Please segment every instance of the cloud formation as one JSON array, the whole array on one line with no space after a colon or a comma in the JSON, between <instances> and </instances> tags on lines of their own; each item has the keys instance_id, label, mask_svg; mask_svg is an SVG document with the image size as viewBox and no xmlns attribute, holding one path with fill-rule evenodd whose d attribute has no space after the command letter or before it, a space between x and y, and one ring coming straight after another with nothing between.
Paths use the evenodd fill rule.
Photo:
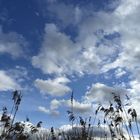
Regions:
<instances>
[{"instance_id":1,"label":"cloud formation","mask_svg":"<svg viewBox=\"0 0 140 140\"><path fill-rule=\"evenodd\" d=\"M24 37L21 35L15 32L9 32L7 33L3 32L1 25L0 28L0 54L10 54L11 56L15 58L16 57L20 57L22 56L23 58L24 51L27 45L27 43Z\"/></svg>"},{"instance_id":2,"label":"cloud formation","mask_svg":"<svg viewBox=\"0 0 140 140\"><path fill-rule=\"evenodd\" d=\"M17 84L19 83L15 83L17 82L8 75L7 74L5 71L1 70L0 71L0 91L6 91L18 89L21 87Z\"/></svg>"},{"instance_id":3,"label":"cloud formation","mask_svg":"<svg viewBox=\"0 0 140 140\"><path fill-rule=\"evenodd\" d=\"M68 82L70 82L70 80L64 77L60 77L53 79L54 80L48 79L48 80L36 79L35 84L36 87L40 89L40 91L44 93L45 94L47 94L53 96L63 96L67 93L71 92L71 90L67 85Z\"/></svg>"},{"instance_id":4,"label":"cloud formation","mask_svg":"<svg viewBox=\"0 0 140 140\"><path fill-rule=\"evenodd\" d=\"M119 87L111 87L101 83L95 83L97 84L93 84L90 89L86 92L85 97L84 96L85 100L87 100L93 102L93 101L97 103L108 103L113 100L113 96L115 96L111 93L115 93L115 94L120 96L121 98L122 99L123 99L127 92L127 90Z\"/></svg>"},{"instance_id":5,"label":"cloud formation","mask_svg":"<svg viewBox=\"0 0 140 140\"><path fill-rule=\"evenodd\" d=\"M38 55L33 57L32 59L32 63L35 67L39 68L46 74L52 74L61 75L65 74L68 75L72 75L77 74L75 75L94 74L98 74L101 72L100 69L104 64L109 62L112 60L108 57L114 54L118 51L117 46L115 43L116 47L111 47L112 44L110 40L104 39L105 43L104 44L100 42L100 46L97 47L96 45L98 38L96 37L98 36L93 34L96 30L91 33L87 34L87 32L84 40L82 35L85 35L85 32L82 32L77 40L77 42L74 42L68 35L63 32L61 32L55 24L46 24L44 39L42 47L39 54ZM103 36L104 32L101 32L102 36ZM110 50L108 51L101 51L103 50ZM113 41L115 42L115 37Z\"/></svg>"},{"instance_id":6,"label":"cloud formation","mask_svg":"<svg viewBox=\"0 0 140 140\"><path fill-rule=\"evenodd\" d=\"M119 79L125 75L129 72L131 74L131 78L136 80L140 83L139 73L140 69L140 65L139 61L140 57L139 37L140 39L139 29L139 25L140 21L137 17L139 16L140 2L137 0L132 1L127 0L111 3L110 7L111 6L116 7L110 12L103 10L99 10L95 11L90 9L92 7L76 6L71 4L67 5L64 3L60 3L56 2L50 5L49 12L57 15L57 17L61 22L63 26L57 25L54 23L47 23L45 27L45 32L43 38L42 46L39 53L32 57L32 63L34 67L41 69L43 73L58 76L62 75L71 76L75 75L78 76L90 74L96 75L105 74L111 70L115 70L114 71L115 78ZM76 36L73 36L65 31L69 25L74 25L73 31L76 28ZM127 81L131 83L127 84L132 88L131 81ZM69 17L73 17L68 20L66 19ZM128 7L126 11L125 9L126 5ZM74 16L68 16L72 14ZM97 83L95 87L99 84ZM63 11L65 8L65 12Z\"/></svg>"},{"instance_id":7,"label":"cloud formation","mask_svg":"<svg viewBox=\"0 0 140 140\"><path fill-rule=\"evenodd\" d=\"M59 115L59 111L55 110L51 110L46 108L47 107L42 106L38 106L38 111L46 114L55 116Z\"/></svg>"}]
</instances>

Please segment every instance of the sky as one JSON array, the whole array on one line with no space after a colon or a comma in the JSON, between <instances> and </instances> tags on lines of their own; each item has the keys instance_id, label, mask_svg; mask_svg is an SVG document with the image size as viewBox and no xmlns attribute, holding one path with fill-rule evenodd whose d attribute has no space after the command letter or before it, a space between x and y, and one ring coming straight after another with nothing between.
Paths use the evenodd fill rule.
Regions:
<instances>
[{"instance_id":1,"label":"sky","mask_svg":"<svg viewBox=\"0 0 140 140\"><path fill-rule=\"evenodd\" d=\"M108 104L112 99L112 92L119 94L124 99L126 94L131 98L132 104L140 114L139 104L140 96L139 97L140 79L140 45L139 41L140 37L140 30L139 26L140 22L139 16L140 10L140 0L54 0L0 0L0 107L7 106L10 110L12 102L11 100L13 90L21 90L23 97L16 119L19 120L25 120L27 116L30 118L31 122L36 123L41 120L44 127L48 127L53 126L58 127L69 123L67 112L71 106L70 100L72 91L74 95L74 111L77 116L81 115L85 117L94 114L95 109L99 103Z\"/></svg>"}]
</instances>

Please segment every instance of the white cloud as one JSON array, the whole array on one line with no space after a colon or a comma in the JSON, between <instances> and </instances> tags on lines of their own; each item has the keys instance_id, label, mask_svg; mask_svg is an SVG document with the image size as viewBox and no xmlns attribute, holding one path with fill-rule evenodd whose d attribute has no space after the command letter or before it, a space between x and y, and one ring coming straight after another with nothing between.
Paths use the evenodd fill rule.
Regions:
<instances>
[{"instance_id":1,"label":"white cloud","mask_svg":"<svg viewBox=\"0 0 140 140\"><path fill-rule=\"evenodd\" d=\"M67 131L72 129L72 126L68 124L66 125L64 125L60 126L60 130L64 130Z\"/></svg>"},{"instance_id":2,"label":"white cloud","mask_svg":"<svg viewBox=\"0 0 140 140\"><path fill-rule=\"evenodd\" d=\"M45 108L44 106L39 106L38 109L39 111L47 114L50 114L50 110Z\"/></svg>"},{"instance_id":3,"label":"white cloud","mask_svg":"<svg viewBox=\"0 0 140 140\"><path fill-rule=\"evenodd\" d=\"M5 91L18 89L21 87L16 83L17 82L13 79L8 75L7 74L5 71L1 70L0 71L0 80L1 78L0 83L0 91Z\"/></svg>"},{"instance_id":4,"label":"white cloud","mask_svg":"<svg viewBox=\"0 0 140 140\"><path fill-rule=\"evenodd\" d=\"M25 50L25 46L27 46L27 43L22 35L18 34L15 32L4 33L2 29L2 27L0 27L0 54L5 54L5 53L9 54L13 57L18 57L23 56L24 50Z\"/></svg>"},{"instance_id":5,"label":"white cloud","mask_svg":"<svg viewBox=\"0 0 140 140\"><path fill-rule=\"evenodd\" d=\"M12 77L14 79L15 79L19 82L17 83L21 83L25 81L31 79L29 77L27 68L22 66L17 65L14 69L10 69L7 71L11 78Z\"/></svg>"},{"instance_id":6,"label":"white cloud","mask_svg":"<svg viewBox=\"0 0 140 140\"><path fill-rule=\"evenodd\" d=\"M50 104L50 108L51 110L55 110L58 109L61 104L61 102L55 99L53 99Z\"/></svg>"},{"instance_id":7,"label":"white cloud","mask_svg":"<svg viewBox=\"0 0 140 140\"><path fill-rule=\"evenodd\" d=\"M133 96L134 97L139 96L140 92L139 90L140 88L140 82L136 80L132 80L134 81L130 81L129 85L130 83L130 89L129 89Z\"/></svg>"},{"instance_id":8,"label":"white cloud","mask_svg":"<svg viewBox=\"0 0 140 140\"><path fill-rule=\"evenodd\" d=\"M80 25L80 31L81 31L78 38L82 38L84 43L86 37L95 32L99 29L101 29L106 33L104 34L109 34L114 32L118 32L120 34L120 38L118 41L118 46L119 44L118 51L118 55L117 51L109 56L106 58L113 57L115 53L116 55L117 53L116 57L113 63L111 61L103 65L100 63L103 67L103 69L101 69L101 72L105 72L111 69L117 68L118 67L125 68L129 71L133 73L135 73L139 68L140 49L139 42L140 35L139 26L140 21L138 17L139 17L140 7L140 2L137 0L132 1L130 0L125 0L127 1L122 1L116 10L111 13L99 12L98 13L92 12L96 14L96 16L91 16ZM107 50L110 52L111 46L108 47L104 46L99 48L102 51L98 51L104 53L102 56L104 57ZM115 43L111 40L113 48L114 46L115 48ZM101 34L99 34L99 37L102 37ZM124 8L124 7L128 7L129 8Z\"/></svg>"},{"instance_id":9,"label":"white cloud","mask_svg":"<svg viewBox=\"0 0 140 140\"><path fill-rule=\"evenodd\" d=\"M138 0L132 0L134 1L130 0L126 0L124 1L122 0L120 6L117 8L116 13L119 17L120 16L124 17L134 12L136 8L140 5L140 1Z\"/></svg>"},{"instance_id":10,"label":"white cloud","mask_svg":"<svg viewBox=\"0 0 140 140\"><path fill-rule=\"evenodd\" d=\"M47 108L43 106L39 106L38 108L38 112L39 111L46 114L50 115L57 116L59 115L59 111L55 110L47 109Z\"/></svg>"},{"instance_id":11,"label":"white cloud","mask_svg":"<svg viewBox=\"0 0 140 140\"><path fill-rule=\"evenodd\" d=\"M62 96L71 91L71 89L66 85L69 81L70 83L69 79L68 79L64 77L60 77L52 80L50 79L46 80L38 79L35 80L35 86L40 89L40 91L46 94L53 96Z\"/></svg>"},{"instance_id":12,"label":"white cloud","mask_svg":"<svg viewBox=\"0 0 140 140\"><path fill-rule=\"evenodd\" d=\"M96 140L104 140L104 137L100 138L102 137L100 136L106 132L107 136L107 139L110 140L111 140L110 132L109 127L105 125L103 127L102 124L99 128L97 125L92 126L94 125L91 125L91 129L88 130L91 132L91 136L92 134ZM67 124L60 126L60 130L67 132L68 131L70 133L72 133L72 126L68 124L66 125ZM73 124L73 128L74 132L75 130L80 133L81 131L81 125L75 124ZM124 132L122 133L125 134L126 138L128 138L127 134L125 130L120 130ZM116 135L119 140L120 136L118 135ZM92 130L93 128L94 131L92 133Z\"/></svg>"},{"instance_id":13,"label":"white cloud","mask_svg":"<svg viewBox=\"0 0 140 140\"><path fill-rule=\"evenodd\" d=\"M84 35L84 40L81 35L78 37L76 42L73 42L70 37L64 33L59 31L55 24L46 24L44 39L42 48L39 54L38 55L33 57L32 59L32 63L34 67L40 68L45 74L55 74L60 75L64 74L69 75L77 74L75 75L92 74L96 74L101 72L100 69L104 63L108 63L109 60L107 61L107 56L110 56L116 52L117 51L116 47L107 47L107 43L108 45L112 46L110 41L106 41L106 45L97 47L96 46L97 37L93 34L96 30L92 30L92 33L89 32L88 34L84 32L80 31L80 34ZM111 51L102 51L105 46L105 50L109 50Z\"/></svg>"},{"instance_id":14,"label":"white cloud","mask_svg":"<svg viewBox=\"0 0 140 140\"><path fill-rule=\"evenodd\" d=\"M75 100L74 98L73 103L73 108L75 113L79 113L83 114L86 113L90 113L92 109L92 107L91 103L80 102ZM55 99L53 100L52 100L50 104L50 108L53 110L57 110L58 109L62 106L65 107L63 106L70 108L71 108L71 100L64 100L66 99L60 100Z\"/></svg>"},{"instance_id":15,"label":"white cloud","mask_svg":"<svg viewBox=\"0 0 140 140\"><path fill-rule=\"evenodd\" d=\"M115 29L118 33L119 32L121 36L121 44L122 50L119 54L115 61L104 66L103 71L105 72L111 69L119 67L125 68L132 73L135 78L137 78L138 77L134 74L136 73L138 73L140 65L139 61L140 57L140 49L139 42L140 34L139 25L140 21L138 17L139 17L140 7L140 2L137 0L132 1L130 0L125 0L127 1L122 1L122 2L118 8L113 12L114 17L111 18L117 18L119 22L117 25L117 22L114 22L114 27L111 29ZM128 8L123 8L126 7Z\"/></svg>"},{"instance_id":16,"label":"white cloud","mask_svg":"<svg viewBox=\"0 0 140 140\"><path fill-rule=\"evenodd\" d=\"M45 113L49 115L57 116L61 113L59 111L59 107L60 107L62 102L58 100L54 99L50 102L50 104L49 108L47 108L43 106L38 106L38 111Z\"/></svg>"},{"instance_id":17,"label":"white cloud","mask_svg":"<svg viewBox=\"0 0 140 140\"><path fill-rule=\"evenodd\" d=\"M88 113L92 111L92 105L89 103L79 102L75 100L73 100L73 104L74 112L77 113L83 113L81 114L85 113ZM71 100L65 100L65 102L64 102L67 107L71 107Z\"/></svg>"},{"instance_id":18,"label":"white cloud","mask_svg":"<svg viewBox=\"0 0 140 140\"><path fill-rule=\"evenodd\" d=\"M67 4L60 2L61 3L57 3L59 2L55 3L51 5L50 4L47 8L47 12L48 11L54 15L55 15L57 19L62 21L64 23L60 26L65 26L63 27L70 25L68 24L74 25L78 24L81 20L82 18L83 12L81 8L82 7L76 6L75 6L72 4Z\"/></svg>"},{"instance_id":19,"label":"white cloud","mask_svg":"<svg viewBox=\"0 0 140 140\"><path fill-rule=\"evenodd\" d=\"M138 17L139 17L140 2L137 0L132 1L130 0L120 1L119 7L115 0L111 5L115 3L118 7L111 12L100 11L96 12L90 9L90 7L74 7L74 5L67 6L63 3L57 3L48 10L57 14L59 18L63 21L66 21L71 25L71 21L67 20L69 14L72 14L70 9L75 9L79 19L79 24L76 25L78 29L78 35L75 39L74 38L75 42L71 40L70 36L67 35L60 30L53 24L46 24L43 46L42 49L38 55L33 57L32 62L34 66L41 69L44 73L55 74L88 74L97 74L105 72L111 69L119 67L123 68L124 67L131 71L136 71L135 67L139 68L139 54L140 50L139 43L139 39L140 35L139 26L140 21ZM109 35L114 36L113 33L119 33L121 37L117 37L114 39L105 39L104 36ZM66 12L64 12L62 7L65 7ZM100 44L97 48L96 46L98 42ZM127 6L129 8L123 8ZM63 16L64 13L67 16ZM57 7L56 9L53 7ZM65 19L63 20L62 17Z\"/></svg>"},{"instance_id":20,"label":"white cloud","mask_svg":"<svg viewBox=\"0 0 140 140\"><path fill-rule=\"evenodd\" d=\"M91 102L93 101L97 103L110 103L108 102L113 100L113 94L111 93L114 93L121 96L121 98L125 96L126 92L127 93L125 89L118 87L111 87L101 83L95 83L97 84L93 84L89 90L90 91L87 91L85 96L85 100L91 101Z\"/></svg>"},{"instance_id":21,"label":"white cloud","mask_svg":"<svg viewBox=\"0 0 140 140\"><path fill-rule=\"evenodd\" d=\"M71 42L70 37L66 36L65 34L58 31L57 27L53 24L47 24L45 29L46 33L44 36L44 40L42 49L38 56L34 56L32 60L33 65L36 67L41 68L44 73L50 73L48 74L56 73L60 74L61 73L64 71L68 71L68 68L70 68L69 62L72 62L73 60L74 54L73 56L75 50L72 49L74 49L74 45L72 41Z\"/></svg>"},{"instance_id":22,"label":"white cloud","mask_svg":"<svg viewBox=\"0 0 140 140\"><path fill-rule=\"evenodd\" d=\"M138 92L136 87L140 87L139 86L140 77L139 79L140 63L140 47L139 42L140 34L140 30L139 26L140 22L139 16L140 10L140 2L137 0L132 1L130 0L122 0L120 4L114 11L110 12L106 12L102 11L96 12L90 9L86 9L79 7L77 9L78 24L76 25L78 29L77 33L78 35L74 39L74 41L65 33L54 24L46 24L43 44L39 54L32 58L32 64L36 67L41 69L44 73L49 74L53 74L62 75L64 74L69 75L78 74L76 75L92 74L96 74L105 73L112 69L117 69L115 72L117 79L128 72L130 72L132 76L135 80L130 82L131 88L131 93ZM91 89L86 93L86 97L90 100L95 99L98 101L104 101L105 98L108 101L112 99L110 93L113 92L124 94L126 90L116 87L110 87L100 83L96 83L95 85L92 85ZM62 13L63 8L59 8L66 6L61 3L54 12L58 11L58 17L63 21L70 16L62 16L63 14L66 15L71 14L68 9L74 9L73 6L66 9L66 13ZM114 37L116 32L120 35L114 39L105 39L104 35L107 36ZM71 24L71 21L67 20L68 23L63 24ZM53 8L50 10L55 10Z\"/></svg>"},{"instance_id":23,"label":"white cloud","mask_svg":"<svg viewBox=\"0 0 140 140\"><path fill-rule=\"evenodd\" d=\"M117 78L119 78L126 74L126 71L121 68L119 68L115 70L115 74Z\"/></svg>"}]
</instances>

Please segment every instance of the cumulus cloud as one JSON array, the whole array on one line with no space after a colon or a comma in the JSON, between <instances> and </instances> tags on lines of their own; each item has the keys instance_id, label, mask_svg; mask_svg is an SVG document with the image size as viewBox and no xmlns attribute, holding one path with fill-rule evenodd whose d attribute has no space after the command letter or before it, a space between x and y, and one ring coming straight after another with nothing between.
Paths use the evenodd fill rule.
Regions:
<instances>
[{"instance_id":1,"label":"cumulus cloud","mask_svg":"<svg viewBox=\"0 0 140 140\"><path fill-rule=\"evenodd\" d=\"M124 17L134 12L135 10L140 4L139 0L133 0L135 1L128 0L124 1L122 0L120 5L116 10L116 14L120 15L118 16L123 16ZM126 6L127 8L128 9L125 8Z\"/></svg>"},{"instance_id":2,"label":"cumulus cloud","mask_svg":"<svg viewBox=\"0 0 140 140\"><path fill-rule=\"evenodd\" d=\"M50 79L47 80L37 79L35 81L35 86L40 89L40 91L44 93L45 94L46 94L54 96L62 96L71 91L71 90L67 85L68 81L69 83L70 81L68 78L64 77L59 77L52 80Z\"/></svg>"},{"instance_id":3,"label":"cumulus cloud","mask_svg":"<svg viewBox=\"0 0 140 140\"><path fill-rule=\"evenodd\" d=\"M50 112L50 110L45 108L44 106L39 106L38 109L39 111L44 113L49 114Z\"/></svg>"},{"instance_id":4,"label":"cumulus cloud","mask_svg":"<svg viewBox=\"0 0 140 140\"><path fill-rule=\"evenodd\" d=\"M19 89L20 87L13 78L10 77L5 71L1 70L0 71L0 80L1 78L0 83L0 91L5 91Z\"/></svg>"},{"instance_id":5,"label":"cumulus cloud","mask_svg":"<svg viewBox=\"0 0 140 140\"><path fill-rule=\"evenodd\" d=\"M50 106L51 107L47 108L43 106L38 106L38 111L39 111L46 114L56 116L58 116L60 113L58 110L61 104L61 102L55 99L53 99L50 104Z\"/></svg>"},{"instance_id":6,"label":"cumulus cloud","mask_svg":"<svg viewBox=\"0 0 140 140\"><path fill-rule=\"evenodd\" d=\"M134 97L139 96L140 92L139 90L140 86L140 82L137 80L132 80L134 81L130 81L129 85L130 83L130 89L129 89L132 94Z\"/></svg>"},{"instance_id":7,"label":"cumulus cloud","mask_svg":"<svg viewBox=\"0 0 140 140\"><path fill-rule=\"evenodd\" d=\"M74 25L78 24L81 20L82 16L82 13L83 15L81 7L77 6L79 5L75 6L74 5L69 3L70 4L66 4L61 2L59 3L51 4L48 8L47 6L47 10L52 14L55 15L57 19L62 21L64 23L60 26L64 26L65 27L70 25L68 24Z\"/></svg>"},{"instance_id":8,"label":"cumulus cloud","mask_svg":"<svg viewBox=\"0 0 140 140\"><path fill-rule=\"evenodd\" d=\"M106 57L113 57L113 59L107 63L102 67L101 72L106 72L112 69L119 68L117 67L125 68L133 74L138 73L139 69L139 56L140 52L139 41L140 34L139 33L139 25L140 21L137 17L139 16L140 2L137 0L132 1L128 0L124 1L121 1L120 5L112 12L111 13L99 12L96 13L96 18L93 16L88 17L87 20L80 25L80 33L78 38L82 38L84 43L85 38L91 33L95 32L99 29L102 29L106 35L112 34L113 37L113 32L119 33L120 37L120 38L116 40L119 43L114 42L111 38L112 45L114 49L117 43L118 47L118 50L114 53ZM108 49L104 46L99 49L103 48L105 50L103 51L99 51L104 53L107 49L109 53L111 48L109 45ZM100 32L99 36L101 39L102 35ZM103 42L101 42L101 47L103 44ZM116 54L116 57L114 57L114 54ZM124 7L128 7L129 8L124 8ZM102 55L104 57L105 55L106 54ZM105 60L110 60L108 59L107 59ZM135 78L137 78L136 75Z\"/></svg>"},{"instance_id":9,"label":"cumulus cloud","mask_svg":"<svg viewBox=\"0 0 140 140\"><path fill-rule=\"evenodd\" d=\"M104 43L101 43L102 38L99 39L99 44L101 44L97 47L96 45L98 38L94 33L97 30L92 30L92 32L87 33L88 31L87 30L89 29L84 29L84 25L80 30L80 34L78 37L76 42L73 41L68 35L63 32L61 32L55 24L46 24L44 39L43 43L42 48L37 56L33 56L32 61L33 66L39 68L46 74L55 74L60 75L64 74L69 75L77 74L75 75L94 74L98 74L101 72L100 69L102 65L111 61L110 56L114 54L118 51L116 42L114 46L115 47L110 47L113 45L112 42L104 38ZM113 41L115 42L115 38L119 38L118 37L114 37ZM104 32L102 33L101 31L102 36L104 36ZM103 50L110 50L108 51L101 51ZM83 37L84 34L84 39Z\"/></svg>"},{"instance_id":10,"label":"cumulus cloud","mask_svg":"<svg viewBox=\"0 0 140 140\"><path fill-rule=\"evenodd\" d=\"M73 108L75 113L82 113L80 114L89 113L92 109L92 104L83 102L76 101L74 98L73 103ZM70 108L71 108L71 100L67 100L63 99L61 100L53 99L50 104L50 107L52 110L56 110L63 106L64 108L64 106Z\"/></svg>"},{"instance_id":11,"label":"cumulus cloud","mask_svg":"<svg viewBox=\"0 0 140 140\"><path fill-rule=\"evenodd\" d=\"M59 113L61 107L64 107L71 108L71 102L72 101L63 99L57 100L58 99L55 99L51 100L49 108L47 108L43 106L39 106L38 109L39 111L50 115L59 115L60 111ZM91 104L91 103L80 102L75 100L73 100L73 109L75 114L90 114L92 112L92 108L93 108Z\"/></svg>"},{"instance_id":12,"label":"cumulus cloud","mask_svg":"<svg viewBox=\"0 0 140 140\"><path fill-rule=\"evenodd\" d=\"M104 71L107 71L114 68L120 67L125 68L133 74L135 75L135 78L137 78L135 74L138 70L139 72L139 61L140 55L139 36L140 38L139 30L139 26L140 20L136 17L138 17L139 13L140 2L137 0L132 1L128 0L124 1L122 1L122 2L118 8L114 11L113 15L118 19L119 23L120 24L116 24L116 22L114 22L114 29L116 29L116 31L120 33L121 37L121 42L122 50L118 55L118 56L113 63L110 63L104 66ZM126 7L127 5L127 10L123 7Z\"/></svg>"},{"instance_id":13,"label":"cumulus cloud","mask_svg":"<svg viewBox=\"0 0 140 140\"><path fill-rule=\"evenodd\" d=\"M51 6L53 7L48 11L58 14L58 18L62 19L62 24L65 24L64 21L67 21L70 26L72 21L67 20L63 20L62 17L66 18L71 16L67 15L72 13L70 9L73 9L74 14L77 13L79 19L79 24L76 25L77 29L77 36L72 41L71 37L58 28L55 24L46 24L44 39L41 51L38 55L32 58L32 64L36 67L41 69L45 73L54 74L59 73L71 74L75 73L84 75L85 74L95 74L104 73L112 69L119 68L125 68L132 73L137 71L139 67L139 56L140 52L139 41L140 34L139 33L139 24L140 20L137 17L139 16L140 2L137 0L132 1L130 0L126 0L124 1L120 1L119 5L115 1L111 3L117 5L112 12L107 12L102 10L96 11L90 9L90 7L83 7L81 6L77 7L73 5L68 5L68 6L63 3L57 3ZM66 12L62 11L66 8ZM58 8L52 8L56 6ZM67 16L63 16L64 13ZM52 54L52 56L49 55Z\"/></svg>"},{"instance_id":14,"label":"cumulus cloud","mask_svg":"<svg viewBox=\"0 0 140 140\"><path fill-rule=\"evenodd\" d=\"M55 110L47 109L46 107L42 106L38 106L38 111L46 114L55 116L59 115L59 111Z\"/></svg>"},{"instance_id":15,"label":"cumulus cloud","mask_svg":"<svg viewBox=\"0 0 140 140\"><path fill-rule=\"evenodd\" d=\"M92 105L89 103L80 102L75 100L73 100L73 108L76 114L77 113L83 113L81 114L85 113L89 113L92 109ZM64 102L67 107L71 107L71 101L69 100L65 100Z\"/></svg>"},{"instance_id":16,"label":"cumulus cloud","mask_svg":"<svg viewBox=\"0 0 140 140\"><path fill-rule=\"evenodd\" d=\"M25 50L25 46L27 46L27 43L25 39L22 35L18 34L15 32L9 32L7 33L3 32L1 25L0 28L0 54L4 54L6 53L11 55L12 57L16 57L23 56L24 50Z\"/></svg>"},{"instance_id":17,"label":"cumulus cloud","mask_svg":"<svg viewBox=\"0 0 140 140\"><path fill-rule=\"evenodd\" d=\"M140 77L139 79L140 65L139 61L140 59L140 48L139 44L140 32L139 26L140 20L139 20L140 4L138 0L130 1L132 0L127 0L119 2L121 3L111 12L100 11L96 11L82 7L75 7L72 5L68 8L73 9L75 8L77 12L78 24L74 24L77 28L77 35L73 40L69 33L66 34L63 29L61 29L53 23L51 24L46 24L45 30L44 39L42 43L42 47L38 55L32 57L32 63L34 67L39 68L46 74L65 75L70 75L70 76L74 74L78 75L91 74L99 74L108 72L113 69L116 78L120 78L128 72L130 73L134 80L129 82L131 89L131 93L137 92L136 87L140 87L139 86ZM126 92L124 89L117 87L110 87L106 85L99 83L95 83L86 94L85 97L89 100L95 99L97 101L112 100L110 92L116 92L122 95ZM66 18L70 16L60 16L65 15L71 14L67 8L66 13L61 13L63 9L62 7L67 6L64 4L58 4L57 10L58 16L62 21L62 25L64 20L62 18ZM69 23L63 23L71 26L71 21L65 20ZM73 11L72 14L76 14Z\"/></svg>"},{"instance_id":18,"label":"cumulus cloud","mask_svg":"<svg viewBox=\"0 0 140 140\"><path fill-rule=\"evenodd\" d=\"M61 33L54 24L47 24L45 29L46 33L44 36L44 39L43 46L38 56L34 56L32 60L33 65L36 67L41 68L44 73L48 73L50 74L57 73L61 73L64 71L68 71L68 68L70 68L69 61L72 62L74 57L73 55L75 50L72 49L74 49L73 45L74 46L73 42L70 39L70 37L66 36L65 33Z\"/></svg>"},{"instance_id":19,"label":"cumulus cloud","mask_svg":"<svg viewBox=\"0 0 140 140\"><path fill-rule=\"evenodd\" d=\"M92 84L91 88L86 92L85 99L92 102L93 101L99 103L110 103L108 102L113 100L113 94L111 93L114 93L121 96L122 97L124 97L126 95L127 91L125 89L117 87L111 87L101 83L95 83L97 84Z\"/></svg>"},{"instance_id":20,"label":"cumulus cloud","mask_svg":"<svg viewBox=\"0 0 140 140\"><path fill-rule=\"evenodd\" d=\"M59 101L55 99L53 99L50 104L50 106L51 110L55 110L58 109L61 104L61 101Z\"/></svg>"}]
</instances>

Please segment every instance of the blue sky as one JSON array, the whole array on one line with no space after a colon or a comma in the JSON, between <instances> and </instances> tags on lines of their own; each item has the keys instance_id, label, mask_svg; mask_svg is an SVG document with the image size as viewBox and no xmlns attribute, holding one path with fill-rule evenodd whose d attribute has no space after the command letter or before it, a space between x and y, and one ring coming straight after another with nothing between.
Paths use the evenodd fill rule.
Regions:
<instances>
[{"instance_id":1,"label":"blue sky","mask_svg":"<svg viewBox=\"0 0 140 140\"><path fill-rule=\"evenodd\" d=\"M1 0L0 3L0 104L1 108L5 105L10 108L11 104L11 92L16 89L20 89L23 94L23 99L17 116L17 120L25 120L27 115L33 123L36 123L42 119L44 127L49 127L53 125L57 127L69 123L66 111L70 108L70 102L71 92L74 91L74 110L77 115L92 115L97 104L102 103L107 104L111 99L111 92L113 91L120 94L123 98L126 93L132 98L134 106L139 103L139 96L140 78L139 74L140 70L140 48L139 43L140 33L139 22L140 24L139 16L140 2L136 0L80 0L26 0L22 1L16 0ZM139 113L140 109L136 106Z\"/></svg>"}]
</instances>

